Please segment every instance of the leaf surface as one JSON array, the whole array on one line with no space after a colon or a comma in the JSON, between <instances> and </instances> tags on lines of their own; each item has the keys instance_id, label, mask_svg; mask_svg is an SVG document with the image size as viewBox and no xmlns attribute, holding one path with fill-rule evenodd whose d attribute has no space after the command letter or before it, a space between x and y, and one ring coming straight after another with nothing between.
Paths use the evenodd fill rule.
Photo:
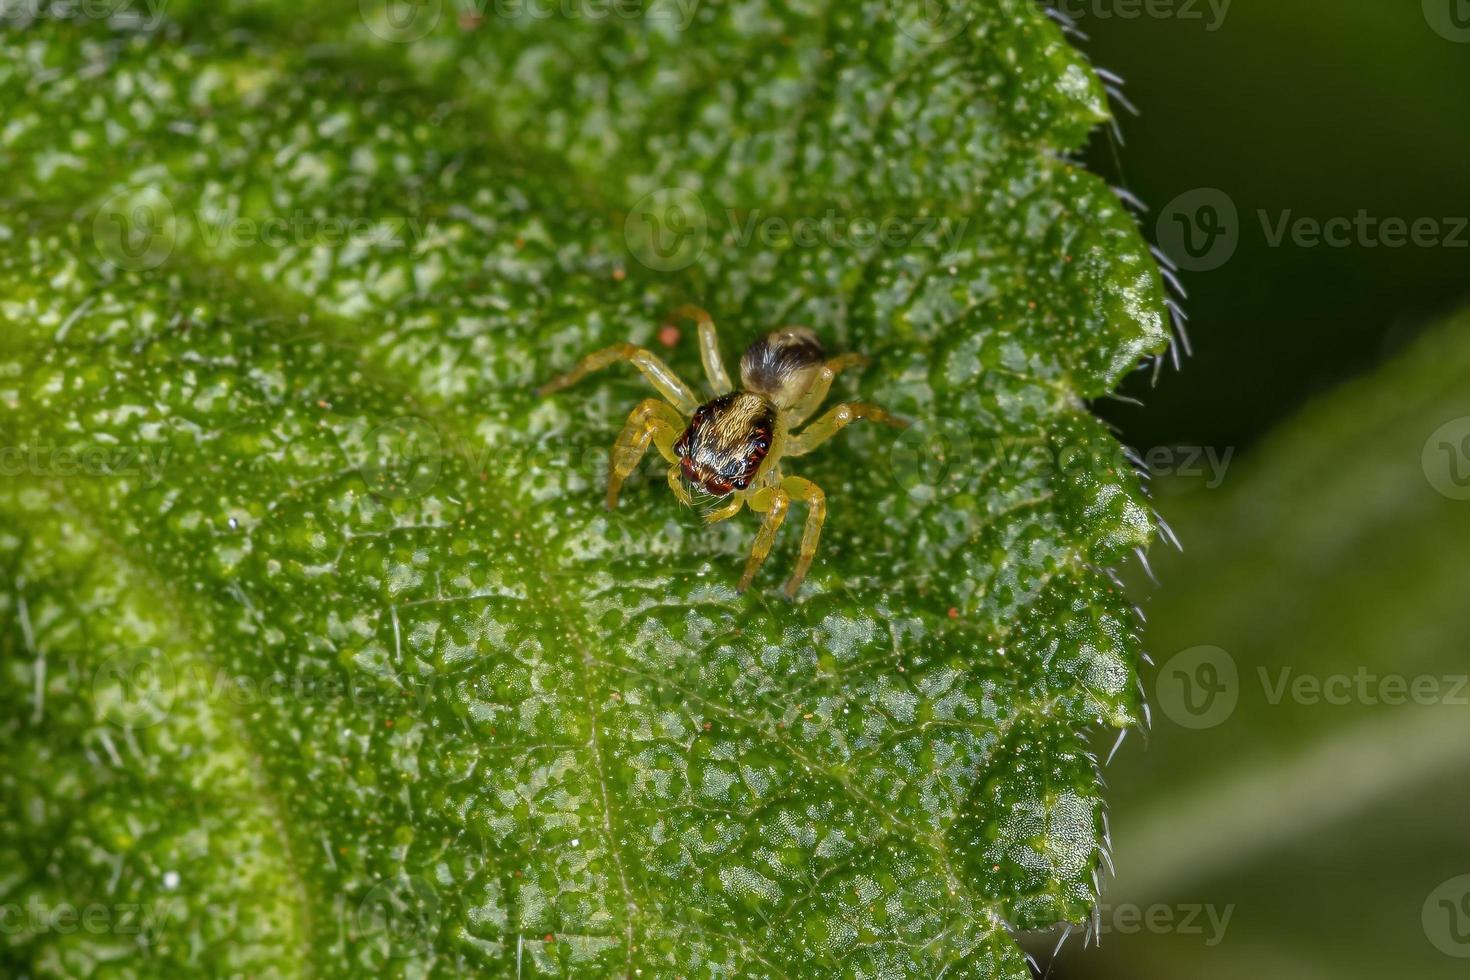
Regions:
<instances>
[{"instance_id":1,"label":"leaf surface","mask_svg":"<svg viewBox=\"0 0 1470 980\"><path fill-rule=\"evenodd\" d=\"M675 976L1027 976L1012 930L1088 916L1105 833L1091 731L1138 722L1136 617L1104 569L1152 537L1154 522L1130 468L1084 404L1166 343L1160 281L1135 227L1104 184L1063 159L1104 116L1099 83L1030 3L976 4L944 42L897 6L748 5L706 10L681 32L654 18L484 21L450 10L413 44L383 39L376 16L292 15L286 5L182 5L155 31L45 17L25 27L0 63L0 163L9 214L0 237L0 393L7 444L24 450L0 487L0 659L6 670L0 903L134 905L155 915L148 929L63 932L33 923L0 939L1 962L42 975L217 972ZM600 506L607 449L644 388L614 371L546 401L530 389L586 351L619 340L656 344L667 312L686 300L708 305L724 328L726 355L780 322L808 322L836 349L871 353L876 366L839 386L917 420L909 435L858 428L792 468L826 488L831 513L812 578L795 604L776 597L795 548L790 530L749 595L733 589L755 526L747 517L709 528L678 507L651 466L612 514ZM666 354L685 377L699 377L688 330ZM663 247L702 212L704 234ZM874 243L860 222L899 230Z\"/></svg>"}]
</instances>

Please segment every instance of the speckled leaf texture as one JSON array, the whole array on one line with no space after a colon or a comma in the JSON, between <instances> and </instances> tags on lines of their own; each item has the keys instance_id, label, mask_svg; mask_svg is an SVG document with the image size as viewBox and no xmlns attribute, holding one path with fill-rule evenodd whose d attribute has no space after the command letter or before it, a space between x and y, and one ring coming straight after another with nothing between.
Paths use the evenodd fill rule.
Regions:
<instances>
[{"instance_id":1,"label":"speckled leaf texture","mask_svg":"<svg viewBox=\"0 0 1470 980\"><path fill-rule=\"evenodd\" d=\"M1107 568L1153 538L1155 519L1112 436L1086 406L1169 343L1160 275L1132 220L1105 183L1068 160L1108 112L1102 85L1043 10L1021 0L980 0L924 21L920 4L754 0L596 15L597 5L515 5L181 2L89 20L86 4L19 5L0 50L0 569L0 973L25 976L1028 977L1016 932L1090 915L1106 836L1096 750L1141 720L1138 622ZM790 527L749 594L734 589L756 525L749 515L710 528L677 503L651 464L610 514L601 504L607 450L644 388L631 370L610 371L545 401L530 390L585 351L623 339L657 346L686 377L700 376L690 332L660 328L685 301L710 308L730 355L774 325L810 323L834 350L864 350L875 362L837 385L916 421L909 434L859 426L791 468L827 488L831 514L811 579L796 603L779 597L797 537ZM878 243L849 232L865 220L900 232ZM755 216L777 231L742 234Z\"/></svg>"}]
</instances>

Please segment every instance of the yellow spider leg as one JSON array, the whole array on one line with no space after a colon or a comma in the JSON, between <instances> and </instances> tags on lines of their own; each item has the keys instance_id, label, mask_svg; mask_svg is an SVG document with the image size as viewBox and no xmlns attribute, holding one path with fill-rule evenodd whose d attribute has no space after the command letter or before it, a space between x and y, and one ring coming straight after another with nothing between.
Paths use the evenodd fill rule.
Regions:
<instances>
[{"instance_id":1,"label":"yellow spider leg","mask_svg":"<svg viewBox=\"0 0 1470 980\"><path fill-rule=\"evenodd\" d=\"M623 481L637 468L652 441L663 458L671 463L678 462L673 447L683 427L683 420L670 405L655 399L646 399L638 405L630 415L615 443L610 458L606 504L609 509L615 508Z\"/></svg>"},{"instance_id":2,"label":"yellow spider leg","mask_svg":"<svg viewBox=\"0 0 1470 980\"><path fill-rule=\"evenodd\" d=\"M818 373L811 388L789 411L789 425L794 427L805 421L818 409L828 396L832 384L837 375L847 368L864 366L870 363L870 359L859 353L846 353L828 360Z\"/></svg>"},{"instance_id":3,"label":"yellow spider leg","mask_svg":"<svg viewBox=\"0 0 1470 980\"><path fill-rule=\"evenodd\" d=\"M781 487L767 486L755 492L749 499L751 510L765 514L738 587L741 592L747 589L756 573L771 551L776 536L789 508L789 496Z\"/></svg>"},{"instance_id":4,"label":"yellow spider leg","mask_svg":"<svg viewBox=\"0 0 1470 980\"><path fill-rule=\"evenodd\" d=\"M798 434L791 436L783 454L787 456L801 456L811 451L851 423L861 419L871 420L899 428L907 428L909 423L874 405L854 402L837 405Z\"/></svg>"},{"instance_id":5,"label":"yellow spider leg","mask_svg":"<svg viewBox=\"0 0 1470 980\"><path fill-rule=\"evenodd\" d=\"M736 493L729 503L708 513L705 517L705 523L712 524L728 519L736 515L746 503L745 498L742 494Z\"/></svg>"},{"instance_id":6,"label":"yellow spider leg","mask_svg":"<svg viewBox=\"0 0 1470 980\"><path fill-rule=\"evenodd\" d=\"M685 305L676 310L672 316L675 320L686 317L697 322L701 358L705 371L714 393L718 395L727 393L733 390L733 385L724 365L719 348L716 328L711 316L707 311L700 307L692 305Z\"/></svg>"},{"instance_id":7,"label":"yellow spider leg","mask_svg":"<svg viewBox=\"0 0 1470 980\"><path fill-rule=\"evenodd\" d=\"M826 514L826 500L824 492L813 482L797 477L787 477L781 485L792 500L806 502L808 509L798 559L792 575L784 587L784 592L789 599L795 597L806 577L817 548Z\"/></svg>"},{"instance_id":8,"label":"yellow spider leg","mask_svg":"<svg viewBox=\"0 0 1470 980\"><path fill-rule=\"evenodd\" d=\"M660 394L686 415L691 415L700 405L692 389L653 352L628 343L619 343L586 356L570 371L548 382L537 389L537 395L544 396L570 386L590 373L620 361L629 361L641 372Z\"/></svg>"}]
</instances>

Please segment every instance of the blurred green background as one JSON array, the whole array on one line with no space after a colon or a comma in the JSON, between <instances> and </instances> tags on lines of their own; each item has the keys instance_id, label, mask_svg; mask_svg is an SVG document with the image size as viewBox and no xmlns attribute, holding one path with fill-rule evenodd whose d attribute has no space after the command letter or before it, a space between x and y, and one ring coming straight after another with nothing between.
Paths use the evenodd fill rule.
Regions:
<instances>
[{"instance_id":1,"label":"blurred green background","mask_svg":"<svg viewBox=\"0 0 1470 980\"><path fill-rule=\"evenodd\" d=\"M1105 887L1100 949L1083 950L1075 937L1049 965L1053 978L1429 978L1470 976L1470 808L1470 317L1455 312L1470 305L1470 112L1470 1L1448 0L1250 2L1075 0L1066 4L1095 63L1118 74L1141 116L1121 118L1124 147L1100 137L1088 161L1151 206L1142 220L1152 239L1168 241L1181 212L1202 245L1220 195L1236 210L1215 251L1181 272L1195 353L1180 371L1135 375L1121 400L1096 406L1153 467L1156 503L1184 542L1182 554L1155 549L1156 587L1140 573L1131 584L1150 620L1152 733L1128 739L1107 771L1117 874ZM1352 221L1343 246L1293 242L1292 222ZM1423 241L1390 248L1392 219L1421 224Z\"/></svg>"}]
</instances>

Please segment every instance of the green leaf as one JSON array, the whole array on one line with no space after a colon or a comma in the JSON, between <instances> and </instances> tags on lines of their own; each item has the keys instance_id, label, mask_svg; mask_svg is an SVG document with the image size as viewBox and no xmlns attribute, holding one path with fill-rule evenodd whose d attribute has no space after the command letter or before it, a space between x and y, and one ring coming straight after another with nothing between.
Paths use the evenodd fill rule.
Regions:
<instances>
[{"instance_id":1,"label":"green leaf","mask_svg":"<svg viewBox=\"0 0 1470 980\"><path fill-rule=\"evenodd\" d=\"M1206 904L1229 923L1220 935L1197 913L1195 927L1109 936L1093 968L1117 977L1362 976L1462 977L1467 948L1455 904L1465 895L1464 866L1446 856L1462 853L1467 783L1465 711L1470 702L1464 653L1470 505L1470 318L1463 314L1435 329L1383 368L1319 399L1233 468L1220 491L1181 478L1161 488L1187 551L1160 561L1162 588L1151 610L1148 640L1161 661L1152 702L1158 731L1146 759L1127 757L1111 769L1119 878L1110 890L1115 908L1161 906L1179 926L1187 909Z\"/></svg>"},{"instance_id":2,"label":"green leaf","mask_svg":"<svg viewBox=\"0 0 1470 980\"><path fill-rule=\"evenodd\" d=\"M1139 722L1137 622L1105 567L1151 540L1154 522L1131 469L1084 404L1167 343L1160 279L1132 222L1105 184L1065 160L1105 114L1099 83L1040 10L1020 1L965 7L957 29L885 4L703 6L686 31L653 17L487 20L449 10L412 44L382 38L383 22L271 5L183 4L156 30L39 17L0 61L0 170L8 214L0 234L0 389L8 470L0 489L0 642L7 755L0 772L0 909L38 907L0 937L0 964L39 975L282 974L763 976L1028 976L1014 931L1089 916L1105 834L1092 732ZM748 595L734 590L755 527L746 518L706 528L654 477L631 480L616 513L600 506L608 446L644 387L614 371L546 401L530 390L584 352L618 340L657 344L668 311L691 300L722 323L727 355L778 323L808 322L836 349L871 353L876 366L842 386L916 420L905 436L858 427L799 468L828 491L831 513L812 578L795 604L774 590L795 551L788 534ZM102 907L100 930L52 928L63 904ZM676 370L699 377L687 334L667 354ZM154 916L139 930L119 926L121 904Z\"/></svg>"}]
</instances>

